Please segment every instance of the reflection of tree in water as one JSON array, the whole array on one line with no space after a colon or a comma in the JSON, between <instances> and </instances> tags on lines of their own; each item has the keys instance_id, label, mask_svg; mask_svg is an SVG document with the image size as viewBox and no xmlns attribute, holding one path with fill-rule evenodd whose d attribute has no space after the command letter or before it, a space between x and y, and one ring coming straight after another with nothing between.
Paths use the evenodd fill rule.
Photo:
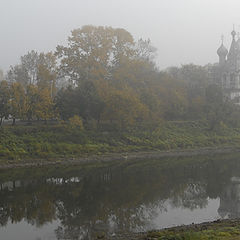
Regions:
<instances>
[{"instance_id":1,"label":"reflection of tree in water","mask_svg":"<svg viewBox=\"0 0 240 240\"><path fill-rule=\"evenodd\" d=\"M58 218L61 224L56 230L56 235L58 239L89 239L97 232L107 232L110 234L114 232L127 232L137 230L141 230L151 219L155 217L156 209L164 209L164 202L169 199L173 207L182 207L191 209L202 208L207 205L207 200L210 195L217 197L222 190L224 185L230 178L232 171L239 172L239 166L227 159L227 161L222 160L220 165L220 160L216 161L201 162L193 164L176 164L172 166L163 166L154 161L139 163L129 162L98 168L90 167L86 169L77 168L58 170L55 174L44 176L40 176L34 180L30 179L21 180L17 186L9 188L1 184L0 199L0 224L3 226L7 224L9 220L15 223L24 220L34 225L39 226L52 221ZM213 187L217 185L217 190Z\"/></svg>"},{"instance_id":2,"label":"reflection of tree in water","mask_svg":"<svg viewBox=\"0 0 240 240\"><path fill-rule=\"evenodd\" d=\"M190 182L181 187L182 191L177 193L178 194L173 193L173 196L171 200L171 205L176 208L181 207L187 208L191 210L193 210L197 208L203 208L207 206L208 202L207 197L208 199L208 195L206 191L206 184L205 184L201 182Z\"/></svg>"},{"instance_id":3,"label":"reflection of tree in water","mask_svg":"<svg viewBox=\"0 0 240 240\"><path fill-rule=\"evenodd\" d=\"M14 223L18 222L24 219L29 223L33 225L40 226L55 219L55 209L53 204L54 200L54 196L52 194L52 187L45 188L44 184L34 183L34 181L30 181L32 182L26 185L26 182L22 182L22 187L14 188L10 190L6 188L2 191L0 191L0 219L2 225L6 225L9 219ZM35 190L37 186L38 190L36 192Z\"/></svg>"},{"instance_id":4,"label":"reflection of tree in water","mask_svg":"<svg viewBox=\"0 0 240 240\"><path fill-rule=\"evenodd\" d=\"M223 218L227 218L225 217L232 218L239 218L240 216L240 178L233 177L229 183L225 186L220 196L220 205L218 211L219 215Z\"/></svg>"}]
</instances>

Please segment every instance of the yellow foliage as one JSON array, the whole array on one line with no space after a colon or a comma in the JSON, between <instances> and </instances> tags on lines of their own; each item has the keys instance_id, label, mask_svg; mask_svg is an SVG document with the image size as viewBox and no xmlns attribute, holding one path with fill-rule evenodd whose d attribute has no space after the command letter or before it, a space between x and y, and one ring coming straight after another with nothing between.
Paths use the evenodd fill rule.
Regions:
<instances>
[{"instance_id":1,"label":"yellow foliage","mask_svg":"<svg viewBox=\"0 0 240 240\"><path fill-rule=\"evenodd\" d=\"M36 115L38 118L46 120L51 118L54 117L54 113L53 108L54 104L52 99L50 91L48 88L43 88L45 89L39 89L38 92L39 100L36 105Z\"/></svg>"},{"instance_id":2,"label":"yellow foliage","mask_svg":"<svg viewBox=\"0 0 240 240\"><path fill-rule=\"evenodd\" d=\"M77 116L79 115L74 115L73 117L69 118L69 123L70 127L74 129L75 128L79 128L81 130L85 129L84 128L83 123L81 117Z\"/></svg>"},{"instance_id":3,"label":"yellow foliage","mask_svg":"<svg viewBox=\"0 0 240 240\"><path fill-rule=\"evenodd\" d=\"M105 120L109 120L116 122L121 126L123 127L124 126L133 125L138 121L146 120L148 118L149 114L148 108L142 103L141 102L137 95L130 89L126 88L123 90L119 90L112 87L106 86L107 87L107 91L103 91L99 91L100 95L104 101L105 103L105 110L102 117Z\"/></svg>"},{"instance_id":4,"label":"yellow foliage","mask_svg":"<svg viewBox=\"0 0 240 240\"><path fill-rule=\"evenodd\" d=\"M10 86L10 91L11 97L9 103L11 111L11 114L13 118L23 118L24 115L26 110L26 97L25 93L24 88L21 83L15 82Z\"/></svg>"}]
</instances>

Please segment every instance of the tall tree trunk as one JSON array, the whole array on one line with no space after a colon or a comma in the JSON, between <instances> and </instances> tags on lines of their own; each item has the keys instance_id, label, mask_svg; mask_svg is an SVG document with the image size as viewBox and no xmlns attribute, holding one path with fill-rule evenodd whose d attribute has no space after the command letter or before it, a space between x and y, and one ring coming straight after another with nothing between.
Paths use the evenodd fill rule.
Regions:
<instances>
[{"instance_id":1,"label":"tall tree trunk","mask_svg":"<svg viewBox=\"0 0 240 240\"><path fill-rule=\"evenodd\" d=\"M3 121L3 117L1 117L0 120L0 126L1 126Z\"/></svg>"}]
</instances>

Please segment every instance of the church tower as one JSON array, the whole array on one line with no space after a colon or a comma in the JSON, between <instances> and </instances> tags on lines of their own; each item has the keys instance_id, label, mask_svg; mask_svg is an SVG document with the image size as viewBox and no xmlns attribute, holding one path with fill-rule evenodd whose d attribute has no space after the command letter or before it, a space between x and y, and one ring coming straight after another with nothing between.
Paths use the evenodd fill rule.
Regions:
<instances>
[{"instance_id":1,"label":"church tower","mask_svg":"<svg viewBox=\"0 0 240 240\"><path fill-rule=\"evenodd\" d=\"M221 87L222 85L223 92L226 98L235 102L236 104L240 104L240 39L236 40L236 33L234 29L231 33L232 37L232 40L230 48L228 53L227 49L223 44L223 36L222 39L222 43L220 47L218 48L217 53L219 57L219 65L220 83Z\"/></svg>"},{"instance_id":2,"label":"church tower","mask_svg":"<svg viewBox=\"0 0 240 240\"><path fill-rule=\"evenodd\" d=\"M227 48L223 45L223 35L222 37L222 43L220 47L218 48L217 53L219 57L219 66L224 66L226 62L226 59L228 52Z\"/></svg>"}]
</instances>

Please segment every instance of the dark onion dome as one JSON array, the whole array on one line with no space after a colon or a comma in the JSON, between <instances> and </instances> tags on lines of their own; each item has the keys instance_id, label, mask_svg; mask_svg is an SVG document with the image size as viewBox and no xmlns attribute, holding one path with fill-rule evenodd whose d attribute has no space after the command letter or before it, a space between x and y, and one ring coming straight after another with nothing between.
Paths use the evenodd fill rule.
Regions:
<instances>
[{"instance_id":1,"label":"dark onion dome","mask_svg":"<svg viewBox=\"0 0 240 240\"><path fill-rule=\"evenodd\" d=\"M228 51L226 47L222 44L220 44L222 45L218 48L217 53L219 56L226 56L228 53Z\"/></svg>"}]
</instances>

